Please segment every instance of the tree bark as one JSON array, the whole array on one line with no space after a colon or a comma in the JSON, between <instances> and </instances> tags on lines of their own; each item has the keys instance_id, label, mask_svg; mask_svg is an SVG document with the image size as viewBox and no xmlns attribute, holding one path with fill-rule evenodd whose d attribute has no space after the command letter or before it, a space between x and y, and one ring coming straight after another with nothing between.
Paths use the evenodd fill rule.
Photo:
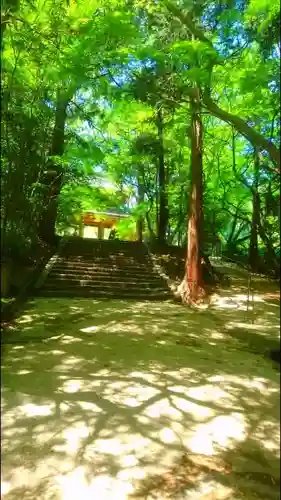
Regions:
<instances>
[{"instance_id":1,"label":"tree bark","mask_svg":"<svg viewBox=\"0 0 281 500\"><path fill-rule=\"evenodd\" d=\"M163 119L162 114L160 109L158 107L157 112L157 124L159 144L158 161L158 174L159 196L159 206L158 233L158 239L160 243L165 243L166 239L166 235L168 222L168 205L167 201L166 178L166 174L164 153L163 138Z\"/></svg>"},{"instance_id":2,"label":"tree bark","mask_svg":"<svg viewBox=\"0 0 281 500\"><path fill-rule=\"evenodd\" d=\"M203 201L203 170L202 155L203 133L203 125L201 117L201 110L199 90L197 88L197 97L190 100L191 118L191 186L188 229L188 237L187 254L184 279L179 288L183 302L197 302L203 292L202 269L201 259L202 237L203 209L202 211Z\"/></svg>"},{"instance_id":3,"label":"tree bark","mask_svg":"<svg viewBox=\"0 0 281 500\"><path fill-rule=\"evenodd\" d=\"M61 190L63 178L63 169L57 162L52 159L51 158L47 165L47 170L41 182L45 187L45 196L44 203L45 207L41 215L39 223L39 236L45 241L49 243L54 242L56 237L55 229L58 207L58 198ZM49 156L62 156L64 149L64 143L66 115L67 106L69 101L69 97L61 96L58 91L55 119L52 140L52 144L50 149Z\"/></svg>"}]
</instances>

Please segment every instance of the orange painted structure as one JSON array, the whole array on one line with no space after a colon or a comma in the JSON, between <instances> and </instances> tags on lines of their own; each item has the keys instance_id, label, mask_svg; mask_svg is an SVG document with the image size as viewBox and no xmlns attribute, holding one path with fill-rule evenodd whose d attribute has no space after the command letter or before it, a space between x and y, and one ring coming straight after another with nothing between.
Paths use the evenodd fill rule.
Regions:
<instances>
[{"instance_id":1,"label":"orange painted structure","mask_svg":"<svg viewBox=\"0 0 281 500\"><path fill-rule=\"evenodd\" d=\"M79 235L84 238L84 231L86 226L92 227L96 227L98 230L98 239L104 239L104 229L115 229L119 221L130 216L127 214L120 214L108 212L88 211L82 214L81 214ZM136 233L131 239L136 240Z\"/></svg>"}]
</instances>

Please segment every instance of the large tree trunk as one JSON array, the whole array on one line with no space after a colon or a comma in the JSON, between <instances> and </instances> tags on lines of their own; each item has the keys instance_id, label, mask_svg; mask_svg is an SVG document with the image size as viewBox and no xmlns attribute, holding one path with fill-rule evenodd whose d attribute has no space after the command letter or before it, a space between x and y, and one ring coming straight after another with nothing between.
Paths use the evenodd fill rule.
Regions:
<instances>
[{"instance_id":1,"label":"large tree trunk","mask_svg":"<svg viewBox=\"0 0 281 500\"><path fill-rule=\"evenodd\" d=\"M190 103L191 115L191 188L189 212L188 231L188 238L186 265L185 274L183 281L178 289L184 302L196 302L202 296L203 292L202 270L201 255L200 249L202 248L202 233L203 213L202 209L203 203L203 173L202 154L203 132L203 125L201 117L201 111L199 89L197 89L197 97L191 99Z\"/></svg>"},{"instance_id":2,"label":"large tree trunk","mask_svg":"<svg viewBox=\"0 0 281 500\"><path fill-rule=\"evenodd\" d=\"M39 236L45 241L50 243L56 240L55 229L58 207L58 198L61 190L63 177L63 169L57 162L51 159L48 163L46 171L42 181L41 181L45 186L44 209L41 215L39 223ZM62 156L64 149L64 139L65 131L66 113L69 97L62 96L58 93L54 128L53 132L52 143L49 154L51 156Z\"/></svg>"},{"instance_id":3,"label":"large tree trunk","mask_svg":"<svg viewBox=\"0 0 281 500\"><path fill-rule=\"evenodd\" d=\"M158 239L160 243L165 243L166 239L166 235L168 222L168 205L167 201L166 178L165 161L164 157L163 134L163 119L162 114L160 108L157 111L157 124L159 144L158 162L158 174L159 196L159 208L158 231Z\"/></svg>"},{"instance_id":4,"label":"large tree trunk","mask_svg":"<svg viewBox=\"0 0 281 500\"><path fill-rule=\"evenodd\" d=\"M259 154L257 150L255 153L255 164L254 181L252 191L252 220L250 236L249 255L249 265L253 271L257 271L259 268L259 263L258 240L258 228L260 217L260 206L258 189L259 183Z\"/></svg>"}]
</instances>

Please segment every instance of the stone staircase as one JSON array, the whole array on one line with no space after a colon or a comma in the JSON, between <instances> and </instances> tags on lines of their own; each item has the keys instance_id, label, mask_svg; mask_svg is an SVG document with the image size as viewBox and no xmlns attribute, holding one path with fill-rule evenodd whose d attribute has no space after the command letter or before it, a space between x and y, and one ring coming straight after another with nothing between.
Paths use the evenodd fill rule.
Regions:
<instances>
[{"instance_id":1,"label":"stone staircase","mask_svg":"<svg viewBox=\"0 0 281 500\"><path fill-rule=\"evenodd\" d=\"M74 237L68 239L61 248L58 255L54 260L49 272L43 281L39 282L35 291L35 296L66 297L85 297L152 300L163 300L172 298L172 294L165 281L154 268L147 249L145 245L139 242L131 242L116 240L107 240L85 239Z\"/></svg>"}]
</instances>

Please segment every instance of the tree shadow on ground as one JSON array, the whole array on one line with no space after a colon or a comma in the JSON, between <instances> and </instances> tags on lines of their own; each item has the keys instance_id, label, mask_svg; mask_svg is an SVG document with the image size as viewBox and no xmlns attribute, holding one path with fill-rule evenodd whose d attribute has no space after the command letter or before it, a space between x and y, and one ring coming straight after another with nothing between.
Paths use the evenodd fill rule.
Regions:
<instances>
[{"instance_id":1,"label":"tree shadow on ground","mask_svg":"<svg viewBox=\"0 0 281 500\"><path fill-rule=\"evenodd\" d=\"M252 500L259 498L270 500L276 500L280 498L280 476L279 472L280 464L275 454L271 450L267 450L257 441L248 436L242 443L237 443L228 451L224 451L216 456L208 456L200 454L185 452L170 470L161 475L151 476L142 482L130 499L135 500L141 498L160 499L183 499L190 500L205 499L230 500L234 498L246 498Z\"/></svg>"},{"instance_id":2,"label":"tree shadow on ground","mask_svg":"<svg viewBox=\"0 0 281 500\"><path fill-rule=\"evenodd\" d=\"M25 499L69 499L73 498L124 499L137 492L140 484L148 477L168 473L177 459L190 452L199 456L227 462L227 452L239 456L239 447L251 440L258 442L264 457L270 451L278 462L279 442L279 377L270 362L243 349L239 340L228 334L214 321L214 311L194 311L175 304L126 301L101 301L86 299L38 299L30 303L30 307L4 334L5 349L2 366L2 491L4 500ZM238 491L235 474L227 487L233 492ZM225 485L222 472L219 479L213 470L213 482ZM196 489L202 481L200 473L192 486ZM275 466L265 473L276 479ZM267 498L276 498L274 483ZM250 484L258 499L259 486ZM191 488L192 499L196 497ZM169 498L190 498L173 496Z\"/></svg>"},{"instance_id":3,"label":"tree shadow on ground","mask_svg":"<svg viewBox=\"0 0 281 500\"><path fill-rule=\"evenodd\" d=\"M263 287L256 286L252 297L245 293L245 289L236 289L233 286L231 292L224 293L224 297L220 297L213 307L208 311L212 316L215 323L220 326L222 331L238 341L243 349L249 352L264 356L270 359L272 351L280 352L280 292L273 288L272 284L269 285L271 293L266 290L263 283ZM231 319L231 310L234 316Z\"/></svg>"}]
</instances>

